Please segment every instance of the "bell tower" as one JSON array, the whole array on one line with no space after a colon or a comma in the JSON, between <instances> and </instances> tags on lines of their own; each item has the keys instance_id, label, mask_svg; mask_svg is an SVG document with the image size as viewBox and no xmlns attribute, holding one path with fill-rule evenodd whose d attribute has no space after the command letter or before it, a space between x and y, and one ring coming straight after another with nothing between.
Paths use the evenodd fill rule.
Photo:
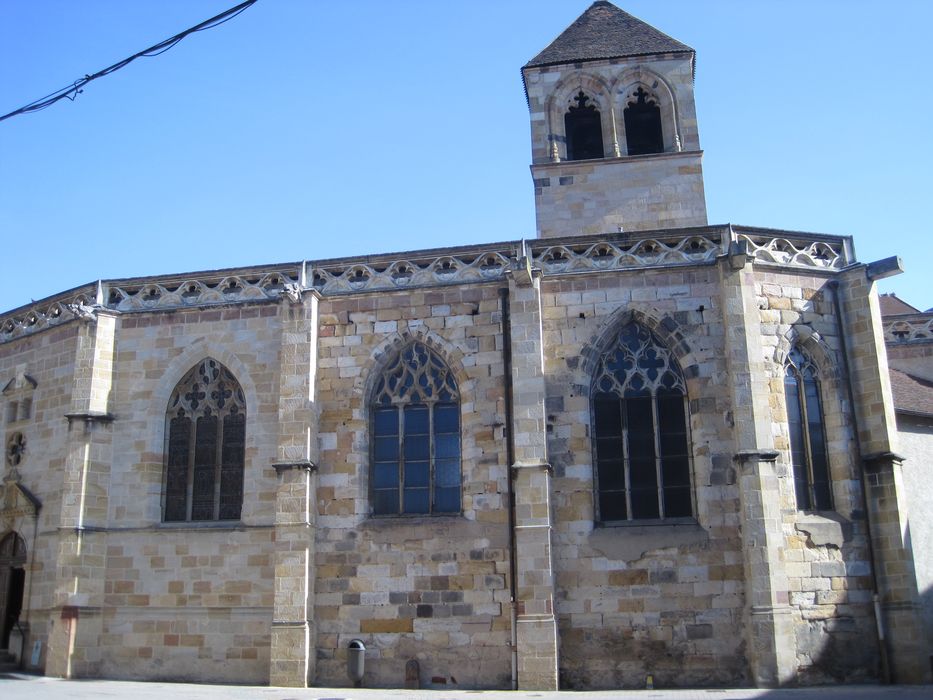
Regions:
<instances>
[{"instance_id":1,"label":"bell tower","mask_svg":"<svg viewBox=\"0 0 933 700\"><path fill-rule=\"evenodd\" d=\"M604 0L597 0L569 27L521 69L530 111L537 228L538 238L708 225L694 97L695 51Z\"/></svg>"}]
</instances>

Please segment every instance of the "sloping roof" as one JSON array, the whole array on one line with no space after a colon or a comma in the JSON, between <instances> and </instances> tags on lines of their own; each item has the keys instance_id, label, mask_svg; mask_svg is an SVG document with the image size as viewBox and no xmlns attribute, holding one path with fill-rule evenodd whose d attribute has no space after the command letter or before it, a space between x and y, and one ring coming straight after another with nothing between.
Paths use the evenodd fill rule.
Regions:
<instances>
[{"instance_id":1,"label":"sloping roof","mask_svg":"<svg viewBox=\"0 0 933 700\"><path fill-rule=\"evenodd\" d=\"M920 311L902 300L895 295L886 293L880 295L879 299L881 315L886 316L921 313Z\"/></svg>"},{"instance_id":2,"label":"sloping roof","mask_svg":"<svg viewBox=\"0 0 933 700\"><path fill-rule=\"evenodd\" d=\"M615 6L606 0L597 0L572 24L542 51L526 64L526 68L659 53L682 52L693 52L692 48L672 38Z\"/></svg>"},{"instance_id":3,"label":"sloping roof","mask_svg":"<svg viewBox=\"0 0 933 700\"><path fill-rule=\"evenodd\" d=\"M933 382L916 377L895 369L889 370L895 407L895 411L917 415L933 416Z\"/></svg>"}]
</instances>

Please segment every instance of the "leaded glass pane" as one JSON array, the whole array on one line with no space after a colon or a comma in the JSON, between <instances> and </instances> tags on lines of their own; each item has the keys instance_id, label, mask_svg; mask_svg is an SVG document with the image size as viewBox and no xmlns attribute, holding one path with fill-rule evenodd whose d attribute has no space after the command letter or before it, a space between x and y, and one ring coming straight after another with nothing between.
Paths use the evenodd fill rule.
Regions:
<instances>
[{"instance_id":1,"label":"leaded glass pane","mask_svg":"<svg viewBox=\"0 0 933 700\"><path fill-rule=\"evenodd\" d=\"M196 421L194 468L194 477L192 495L192 505L191 520L210 520L214 518L216 457L217 449L217 418L213 416L203 416Z\"/></svg>"},{"instance_id":2,"label":"leaded glass pane","mask_svg":"<svg viewBox=\"0 0 933 700\"><path fill-rule=\"evenodd\" d=\"M242 413L230 414L224 419L223 430L220 501L219 512L218 516L220 520L235 520L240 518L241 510L243 486L243 467L245 459L245 417Z\"/></svg>"},{"instance_id":3,"label":"leaded glass pane","mask_svg":"<svg viewBox=\"0 0 933 700\"><path fill-rule=\"evenodd\" d=\"M595 402L595 414L594 418L596 433L601 437L609 437L620 438L622 435L621 405L618 397L611 395L606 396L597 396Z\"/></svg>"},{"instance_id":4,"label":"leaded glass pane","mask_svg":"<svg viewBox=\"0 0 933 700\"><path fill-rule=\"evenodd\" d=\"M435 497L434 512L443 513L457 513L460 509L460 490L458 483L457 487L445 488L435 487Z\"/></svg>"},{"instance_id":5,"label":"leaded glass pane","mask_svg":"<svg viewBox=\"0 0 933 700\"><path fill-rule=\"evenodd\" d=\"M390 489L397 490L399 479L398 462L388 462L384 463L375 463L373 473L373 487L378 490L385 489Z\"/></svg>"},{"instance_id":6,"label":"leaded glass pane","mask_svg":"<svg viewBox=\"0 0 933 700\"><path fill-rule=\"evenodd\" d=\"M374 432L376 435L389 436L398 436L398 409L394 408L382 408L374 410Z\"/></svg>"},{"instance_id":7,"label":"leaded glass pane","mask_svg":"<svg viewBox=\"0 0 933 700\"><path fill-rule=\"evenodd\" d=\"M406 489L414 487L420 487L427 488L430 483L430 473L429 462L425 461L413 462L415 461L405 461L405 472L404 485Z\"/></svg>"},{"instance_id":8,"label":"leaded glass pane","mask_svg":"<svg viewBox=\"0 0 933 700\"><path fill-rule=\"evenodd\" d=\"M785 400L787 413L791 463L793 468L795 491L798 508L802 510L827 510L832 508L832 501L827 450L818 376L818 369L810 357L798 348L794 348L788 355L785 371Z\"/></svg>"},{"instance_id":9,"label":"leaded glass pane","mask_svg":"<svg viewBox=\"0 0 933 700\"><path fill-rule=\"evenodd\" d=\"M810 508L809 485L803 424L797 378L790 367L785 378L785 399L787 412L791 459L797 503L799 509L806 510Z\"/></svg>"},{"instance_id":10,"label":"leaded glass pane","mask_svg":"<svg viewBox=\"0 0 933 700\"><path fill-rule=\"evenodd\" d=\"M459 434L448 434L444 435L436 435L435 440L435 459L439 461L443 459L451 458L455 458L459 459L460 443L460 439Z\"/></svg>"},{"instance_id":11,"label":"leaded glass pane","mask_svg":"<svg viewBox=\"0 0 933 700\"><path fill-rule=\"evenodd\" d=\"M459 458L454 459L436 460L435 477L435 484L438 490L445 488L459 488L460 482Z\"/></svg>"},{"instance_id":12,"label":"leaded glass pane","mask_svg":"<svg viewBox=\"0 0 933 700\"><path fill-rule=\"evenodd\" d=\"M411 514L425 514L429 513L429 488L423 488L413 489L407 488L404 491L404 512Z\"/></svg>"},{"instance_id":13,"label":"leaded glass pane","mask_svg":"<svg viewBox=\"0 0 933 700\"><path fill-rule=\"evenodd\" d=\"M601 520L605 522L619 521L627 519L627 513L626 502L624 496L624 492L606 491L601 490L599 494L599 512Z\"/></svg>"},{"instance_id":14,"label":"leaded glass pane","mask_svg":"<svg viewBox=\"0 0 933 700\"><path fill-rule=\"evenodd\" d=\"M829 472L823 420L818 383L812 379L807 379L804 383L807 412L807 426L810 449L811 468L813 484L813 507L819 510L827 510L832 508L831 491L829 481Z\"/></svg>"},{"instance_id":15,"label":"leaded glass pane","mask_svg":"<svg viewBox=\"0 0 933 700\"><path fill-rule=\"evenodd\" d=\"M676 360L649 330L633 322L622 327L616 336L614 345L603 355L593 379L593 421L599 518L603 521L668 517L689 517L692 513L692 497L690 475L690 455L684 381Z\"/></svg>"},{"instance_id":16,"label":"leaded glass pane","mask_svg":"<svg viewBox=\"0 0 933 700\"><path fill-rule=\"evenodd\" d=\"M243 472L245 460L245 397L236 379L221 363L208 357L189 371L176 387L169 401L168 413L164 521L203 520L234 520L240 517L243 494Z\"/></svg>"},{"instance_id":17,"label":"leaded glass pane","mask_svg":"<svg viewBox=\"0 0 933 700\"><path fill-rule=\"evenodd\" d=\"M169 439L167 459L165 494L165 513L164 520L169 521L184 521L187 516L187 483L189 460L189 446L191 427L191 420L184 416L178 416L171 420L169 426Z\"/></svg>"},{"instance_id":18,"label":"leaded glass pane","mask_svg":"<svg viewBox=\"0 0 933 700\"><path fill-rule=\"evenodd\" d=\"M399 514L399 492L397 487L391 489L384 489L374 490L373 495L373 510L375 514L382 515Z\"/></svg>"},{"instance_id":19,"label":"leaded glass pane","mask_svg":"<svg viewBox=\"0 0 933 700\"><path fill-rule=\"evenodd\" d=\"M631 500L633 515L633 519L655 519L660 517L658 498L658 491L654 488L650 489L634 488L633 486Z\"/></svg>"},{"instance_id":20,"label":"leaded glass pane","mask_svg":"<svg viewBox=\"0 0 933 700\"><path fill-rule=\"evenodd\" d=\"M692 513L691 491L689 485L685 487L665 487L664 492L664 497L665 517L669 518L682 517L690 517Z\"/></svg>"},{"instance_id":21,"label":"leaded glass pane","mask_svg":"<svg viewBox=\"0 0 933 700\"><path fill-rule=\"evenodd\" d=\"M392 435L385 437L374 437L374 459L376 463L387 461L394 461L398 459L399 441L397 435Z\"/></svg>"},{"instance_id":22,"label":"leaded glass pane","mask_svg":"<svg viewBox=\"0 0 933 700\"><path fill-rule=\"evenodd\" d=\"M459 405L451 404L436 404L434 410L434 422L435 434L439 434L446 433L459 435L460 431L459 426Z\"/></svg>"},{"instance_id":23,"label":"leaded glass pane","mask_svg":"<svg viewBox=\"0 0 933 700\"><path fill-rule=\"evenodd\" d=\"M405 463L408 464L413 462L426 460L429 458L430 446L429 437L427 434L421 435L414 435L406 433L404 445L404 455Z\"/></svg>"},{"instance_id":24,"label":"leaded glass pane","mask_svg":"<svg viewBox=\"0 0 933 700\"><path fill-rule=\"evenodd\" d=\"M460 508L460 459L459 394L452 375L444 362L424 343L415 342L403 348L389 363L376 383L373 399L372 493L374 513L382 515L404 513L458 512Z\"/></svg>"}]
</instances>

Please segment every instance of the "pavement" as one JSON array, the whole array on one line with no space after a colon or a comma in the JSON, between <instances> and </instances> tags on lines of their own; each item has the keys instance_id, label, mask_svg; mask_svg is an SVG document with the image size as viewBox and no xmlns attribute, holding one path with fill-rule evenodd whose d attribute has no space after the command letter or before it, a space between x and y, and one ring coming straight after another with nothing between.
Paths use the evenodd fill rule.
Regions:
<instances>
[{"instance_id":1,"label":"pavement","mask_svg":"<svg viewBox=\"0 0 933 700\"><path fill-rule=\"evenodd\" d=\"M825 686L810 688L770 690L757 689L629 690L565 691L440 690L369 689L365 688L273 688L265 686L220 685L96 680L66 680L22 674L1 674L0 679L0 700L97 700L109 698L131 698L135 700L243 700L475 700L706 700L749 700L763 698L769 700L869 700L876 698L895 700L933 700L933 686Z\"/></svg>"}]
</instances>

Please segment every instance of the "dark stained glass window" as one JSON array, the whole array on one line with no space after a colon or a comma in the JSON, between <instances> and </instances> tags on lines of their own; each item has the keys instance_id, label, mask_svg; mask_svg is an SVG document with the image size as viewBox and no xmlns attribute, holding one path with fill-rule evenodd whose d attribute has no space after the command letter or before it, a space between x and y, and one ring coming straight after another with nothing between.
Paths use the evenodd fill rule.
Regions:
<instances>
[{"instance_id":1,"label":"dark stained glass window","mask_svg":"<svg viewBox=\"0 0 933 700\"><path fill-rule=\"evenodd\" d=\"M623 112L628 155L637 155L659 153L664 151L660 107L643 88L639 87L633 94L633 100L629 102Z\"/></svg>"},{"instance_id":2,"label":"dark stained glass window","mask_svg":"<svg viewBox=\"0 0 933 700\"><path fill-rule=\"evenodd\" d=\"M459 395L456 383L447 365L422 342L414 342L400 350L383 371L376 385L372 406L372 462L371 489L373 514L380 515L459 513L461 508L460 413Z\"/></svg>"},{"instance_id":3,"label":"dark stained glass window","mask_svg":"<svg viewBox=\"0 0 933 700\"><path fill-rule=\"evenodd\" d=\"M163 500L163 520L167 522L236 520L240 518L243 493L243 473L245 461L245 399L241 388L229 370L215 360L208 357L187 373L174 390L167 413L167 437Z\"/></svg>"},{"instance_id":4,"label":"dark stained glass window","mask_svg":"<svg viewBox=\"0 0 933 700\"><path fill-rule=\"evenodd\" d=\"M817 369L809 357L796 348L789 353L785 366L785 400L787 408L791 463L793 468L795 492L799 510L832 510L832 500L823 417Z\"/></svg>"},{"instance_id":5,"label":"dark stained glass window","mask_svg":"<svg viewBox=\"0 0 933 700\"><path fill-rule=\"evenodd\" d=\"M684 380L675 359L651 332L635 323L629 323L616 335L614 345L602 356L593 384L593 425L595 448L596 507L598 521L605 522L669 519L691 517L693 513L691 466Z\"/></svg>"},{"instance_id":6,"label":"dark stained glass window","mask_svg":"<svg viewBox=\"0 0 933 700\"><path fill-rule=\"evenodd\" d=\"M581 91L571 100L577 104L570 106L564 117L568 160L578 160L604 158L604 153L600 113L593 104L587 104L591 98Z\"/></svg>"}]
</instances>

